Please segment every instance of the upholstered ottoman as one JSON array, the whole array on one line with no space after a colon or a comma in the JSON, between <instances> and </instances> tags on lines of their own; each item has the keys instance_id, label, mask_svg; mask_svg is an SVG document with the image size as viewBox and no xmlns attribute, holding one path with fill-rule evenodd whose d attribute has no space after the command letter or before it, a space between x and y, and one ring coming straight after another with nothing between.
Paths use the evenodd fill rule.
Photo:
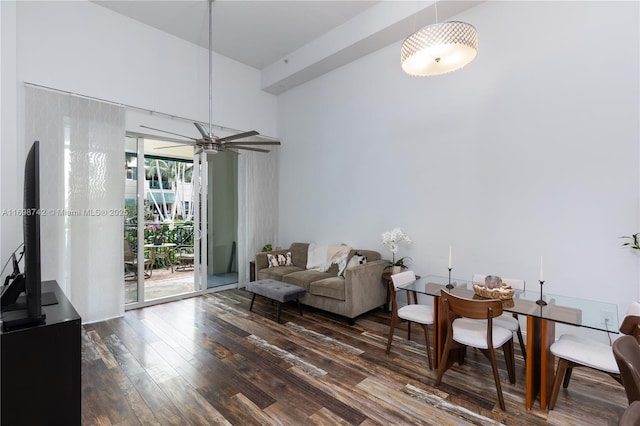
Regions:
<instances>
[{"instance_id":1,"label":"upholstered ottoman","mask_svg":"<svg viewBox=\"0 0 640 426\"><path fill-rule=\"evenodd\" d=\"M271 279L265 279L249 282L246 286L247 291L253 293L253 295L250 307L251 312L257 294L277 302L277 322L280 323L281 304L287 302L295 300L297 302L300 314L302 315L301 307L298 299L306 293L306 290L300 287Z\"/></svg>"}]
</instances>

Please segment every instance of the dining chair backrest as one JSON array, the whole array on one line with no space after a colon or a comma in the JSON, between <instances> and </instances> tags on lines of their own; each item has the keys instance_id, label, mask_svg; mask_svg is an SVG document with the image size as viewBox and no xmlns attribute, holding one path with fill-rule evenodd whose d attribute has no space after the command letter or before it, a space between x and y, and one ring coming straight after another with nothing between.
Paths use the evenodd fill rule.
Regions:
<instances>
[{"instance_id":1,"label":"dining chair backrest","mask_svg":"<svg viewBox=\"0 0 640 426\"><path fill-rule=\"evenodd\" d=\"M509 285L513 288L519 290L525 290L525 280L521 279L507 278L501 278L503 283ZM473 273L472 282L476 284L484 284L487 274L476 274L478 273L474 274Z\"/></svg>"},{"instance_id":2,"label":"dining chair backrest","mask_svg":"<svg viewBox=\"0 0 640 426\"><path fill-rule=\"evenodd\" d=\"M502 282L508 285L517 290L525 290L525 280L521 279L506 278L502 278Z\"/></svg>"},{"instance_id":3,"label":"dining chair backrest","mask_svg":"<svg viewBox=\"0 0 640 426\"><path fill-rule=\"evenodd\" d=\"M127 238L125 236L124 241L124 246L123 244L124 253L123 251L125 261L133 261L135 258L131 245Z\"/></svg>"},{"instance_id":4,"label":"dining chair backrest","mask_svg":"<svg viewBox=\"0 0 640 426\"><path fill-rule=\"evenodd\" d=\"M624 334L630 335L635 337L639 344L640 342L640 302L634 301L629 305L625 316L620 326L619 331Z\"/></svg>"},{"instance_id":5,"label":"dining chair backrest","mask_svg":"<svg viewBox=\"0 0 640 426\"><path fill-rule=\"evenodd\" d=\"M629 314L629 312L635 312L631 309L624 318L618 330L623 334L633 336L640 345L640 315L636 314Z\"/></svg>"},{"instance_id":6,"label":"dining chair backrest","mask_svg":"<svg viewBox=\"0 0 640 426\"><path fill-rule=\"evenodd\" d=\"M472 282L475 284L484 284L487 275L485 274L480 274L474 273L472 277Z\"/></svg>"},{"instance_id":7,"label":"dining chair backrest","mask_svg":"<svg viewBox=\"0 0 640 426\"><path fill-rule=\"evenodd\" d=\"M637 341L633 336L625 335L614 341L612 347L613 353L620 372L620 377L626 392L629 404L640 399L640 346Z\"/></svg>"},{"instance_id":8,"label":"dining chair backrest","mask_svg":"<svg viewBox=\"0 0 640 426\"><path fill-rule=\"evenodd\" d=\"M626 315L640 316L640 302L635 302L634 300L629 306L627 310Z\"/></svg>"},{"instance_id":9,"label":"dining chair backrest","mask_svg":"<svg viewBox=\"0 0 640 426\"><path fill-rule=\"evenodd\" d=\"M618 426L636 426L640 425L640 401L635 401L627 407L620 418L619 417Z\"/></svg>"},{"instance_id":10,"label":"dining chair backrest","mask_svg":"<svg viewBox=\"0 0 640 426\"><path fill-rule=\"evenodd\" d=\"M477 299L468 299L459 297L443 290L441 290L441 294L442 300L445 304L445 309L449 309L449 314L453 314L456 316L464 317L474 319L485 319L494 318L501 315L503 311L502 302L497 299L487 299L483 300Z\"/></svg>"},{"instance_id":11,"label":"dining chair backrest","mask_svg":"<svg viewBox=\"0 0 640 426\"><path fill-rule=\"evenodd\" d=\"M410 283L416 280L416 276L413 270L406 271L391 275L392 282L395 289L397 290L399 286Z\"/></svg>"}]
</instances>

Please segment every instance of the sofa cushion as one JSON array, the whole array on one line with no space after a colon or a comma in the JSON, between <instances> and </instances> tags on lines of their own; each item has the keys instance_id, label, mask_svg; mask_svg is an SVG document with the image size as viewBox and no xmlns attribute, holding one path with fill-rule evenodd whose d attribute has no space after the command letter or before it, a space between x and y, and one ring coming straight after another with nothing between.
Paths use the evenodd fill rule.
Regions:
<instances>
[{"instance_id":1,"label":"sofa cushion","mask_svg":"<svg viewBox=\"0 0 640 426\"><path fill-rule=\"evenodd\" d=\"M345 279L342 277L332 277L312 282L309 287L309 293L318 296L322 296L339 300L345 300Z\"/></svg>"},{"instance_id":2,"label":"sofa cushion","mask_svg":"<svg viewBox=\"0 0 640 426\"><path fill-rule=\"evenodd\" d=\"M282 277L282 281L286 283L293 284L303 288L309 292L309 285L313 282L327 278L331 277L330 273L311 270L302 270L285 275Z\"/></svg>"},{"instance_id":3,"label":"sofa cushion","mask_svg":"<svg viewBox=\"0 0 640 426\"><path fill-rule=\"evenodd\" d=\"M292 259L293 265L302 269L306 269L308 250L309 243L291 243L289 250L292 254Z\"/></svg>"},{"instance_id":4,"label":"sofa cushion","mask_svg":"<svg viewBox=\"0 0 640 426\"><path fill-rule=\"evenodd\" d=\"M272 279L282 281L282 277L287 274L294 273L303 269L295 266L279 266L275 267L271 267L262 269L257 272L257 279Z\"/></svg>"}]
</instances>

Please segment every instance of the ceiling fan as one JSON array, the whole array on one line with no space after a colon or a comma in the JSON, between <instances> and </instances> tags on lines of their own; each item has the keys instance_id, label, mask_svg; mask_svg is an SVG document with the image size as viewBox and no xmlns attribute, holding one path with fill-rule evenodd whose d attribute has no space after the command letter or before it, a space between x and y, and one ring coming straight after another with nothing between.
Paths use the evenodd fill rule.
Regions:
<instances>
[{"instance_id":1,"label":"ceiling fan","mask_svg":"<svg viewBox=\"0 0 640 426\"><path fill-rule=\"evenodd\" d=\"M226 151L239 154L238 150L246 150L267 153L271 151L256 146L280 145L280 141L270 138L267 140L239 140L255 136L260 136L258 132L254 130L223 137L216 136L212 131L212 57L213 53L212 10L213 0L208 0L209 6L209 95L209 121L208 130L201 122L194 122L195 127L197 128L201 136L200 138L195 138L164 130L143 125L141 127L189 139L191 141L184 141L185 144L190 144L194 146L195 150L194 154L199 154L203 152L210 153L217 153L222 151Z\"/></svg>"}]
</instances>

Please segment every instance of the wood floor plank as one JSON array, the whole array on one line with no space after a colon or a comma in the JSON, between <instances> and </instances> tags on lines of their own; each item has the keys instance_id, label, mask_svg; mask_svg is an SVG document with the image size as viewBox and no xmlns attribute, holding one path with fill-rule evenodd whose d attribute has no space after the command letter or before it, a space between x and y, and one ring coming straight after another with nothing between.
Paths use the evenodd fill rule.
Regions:
<instances>
[{"instance_id":1,"label":"wood floor plank","mask_svg":"<svg viewBox=\"0 0 640 426\"><path fill-rule=\"evenodd\" d=\"M257 298L252 313L248 310L252 295L244 290L229 290L125 312L124 317L82 326L82 423L89 425L195 425L204 424L265 425L386 425L390 424L513 425L615 425L627 405L624 389L609 377L587 369L575 369L569 389L562 389L554 410L524 409L524 365L522 355L516 346L516 385L509 384L503 359L498 361L507 411L499 410L490 365L480 352L468 351L464 365L455 365L446 372L441 385L435 386L436 371L428 369L424 335L416 330L408 341L406 324L395 330L391 354L385 354L390 317L388 313L378 309L359 317L353 326L339 316L306 307L301 317L294 303L284 306L281 323L275 322L276 306L263 298Z\"/></svg>"},{"instance_id":2,"label":"wood floor plank","mask_svg":"<svg viewBox=\"0 0 640 426\"><path fill-rule=\"evenodd\" d=\"M171 399L173 403L180 411L190 424L204 426L213 424L220 425L232 425L216 409L207 402L205 398L194 389L188 385L188 383L179 377L177 377L159 385Z\"/></svg>"},{"instance_id":3,"label":"wood floor plank","mask_svg":"<svg viewBox=\"0 0 640 426\"><path fill-rule=\"evenodd\" d=\"M253 419L257 424L265 426L279 426L283 425L282 421L273 418L267 415L261 408L256 405L248 398L243 394L240 393L235 395L231 398L236 404L239 407Z\"/></svg>"}]
</instances>

